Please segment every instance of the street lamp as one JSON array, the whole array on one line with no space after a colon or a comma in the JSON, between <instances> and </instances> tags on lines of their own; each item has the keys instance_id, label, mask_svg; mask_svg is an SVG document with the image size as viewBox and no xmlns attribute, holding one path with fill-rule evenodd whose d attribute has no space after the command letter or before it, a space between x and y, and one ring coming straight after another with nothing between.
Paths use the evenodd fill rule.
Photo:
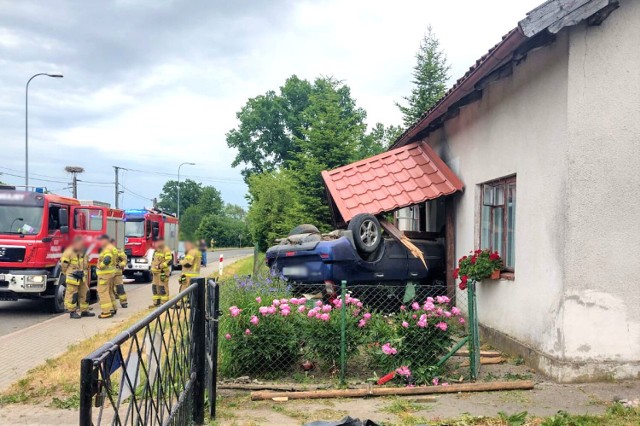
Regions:
<instances>
[{"instance_id":1,"label":"street lamp","mask_svg":"<svg viewBox=\"0 0 640 426\"><path fill-rule=\"evenodd\" d=\"M26 186L25 190L28 190L29 182L29 167L28 160L29 162L28 153L28 97L29 85L32 80L36 77L41 76L46 76L54 78L63 78L63 74L57 74L39 73L34 75L28 80L26 84L25 99L25 186Z\"/></svg>"},{"instance_id":2,"label":"street lamp","mask_svg":"<svg viewBox=\"0 0 640 426\"><path fill-rule=\"evenodd\" d=\"M178 169L178 173L177 194L177 217L179 220L180 216L180 168L184 165L195 165L195 163L191 162L184 162L179 165Z\"/></svg>"}]
</instances>

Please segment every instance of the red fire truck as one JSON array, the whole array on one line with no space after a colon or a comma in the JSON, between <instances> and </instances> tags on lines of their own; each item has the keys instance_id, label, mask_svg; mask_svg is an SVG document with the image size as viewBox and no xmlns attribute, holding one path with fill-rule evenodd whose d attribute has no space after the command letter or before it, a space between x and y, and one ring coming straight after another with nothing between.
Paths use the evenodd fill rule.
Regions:
<instances>
[{"instance_id":1,"label":"red fire truck","mask_svg":"<svg viewBox=\"0 0 640 426\"><path fill-rule=\"evenodd\" d=\"M125 251L129 260L128 268L123 271L127 277L139 279L146 282L151 281L151 261L154 253L153 242L162 237L167 247L173 251L173 267L177 266L178 256L179 233L178 220L175 216L157 209L144 209L131 209L125 210Z\"/></svg>"},{"instance_id":2,"label":"red fire truck","mask_svg":"<svg viewBox=\"0 0 640 426\"><path fill-rule=\"evenodd\" d=\"M64 278L61 274L59 261L64 250L77 235L82 236L89 248L89 257L91 265L96 265L98 254L97 237L105 233L116 239L116 244L122 248L124 241L124 211L110 208L108 204L92 201L83 201L58 195L16 190L11 187L0 187L0 300L10 300L44 298L50 299L51 306L54 312L64 312ZM92 266L92 286L95 285L95 267Z\"/></svg>"}]
</instances>

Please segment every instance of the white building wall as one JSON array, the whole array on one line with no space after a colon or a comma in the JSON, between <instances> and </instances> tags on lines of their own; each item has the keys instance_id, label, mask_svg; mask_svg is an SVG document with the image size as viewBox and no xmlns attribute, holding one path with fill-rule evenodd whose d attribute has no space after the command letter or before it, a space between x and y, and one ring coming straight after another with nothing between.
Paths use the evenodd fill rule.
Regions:
<instances>
[{"instance_id":1,"label":"white building wall","mask_svg":"<svg viewBox=\"0 0 640 426\"><path fill-rule=\"evenodd\" d=\"M559 342L562 327L559 306L563 292L562 280L565 222L567 129L567 60L568 40L565 34L550 46L530 52L524 62L514 68L512 76L495 82L484 90L481 100L463 108L458 116L446 122L445 128L429 136L429 142L465 183L464 195L457 200L456 221L456 258L477 247L478 241L479 185L484 182L514 174L517 178L515 280L486 281L478 285L478 307L480 320L483 325L497 330L531 347L558 356L562 354Z\"/></svg>"},{"instance_id":2,"label":"white building wall","mask_svg":"<svg viewBox=\"0 0 640 426\"><path fill-rule=\"evenodd\" d=\"M592 380L607 377L628 378L640 375L640 253L640 24L640 1L627 0L599 27L580 26L560 32L552 45L529 52L525 61L514 68L513 76L495 82L484 90L482 99L461 109L460 114L428 137L428 141L465 183L465 190L456 203L456 258L460 257L478 245L479 184L513 174L517 176L515 280L488 281L478 284L478 309L481 324L527 349L541 371L561 381Z\"/></svg>"},{"instance_id":3,"label":"white building wall","mask_svg":"<svg viewBox=\"0 0 640 426\"><path fill-rule=\"evenodd\" d=\"M597 364L572 373L579 377L585 374L618 377L640 376L640 194L640 1L626 0L599 27L581 25L571 30L569 47L568 118L569 148L568 152L567 215L563 316L564 359ZM611 365L596 366L600 360L607 360Z\"/></svg>"}]
</instances>

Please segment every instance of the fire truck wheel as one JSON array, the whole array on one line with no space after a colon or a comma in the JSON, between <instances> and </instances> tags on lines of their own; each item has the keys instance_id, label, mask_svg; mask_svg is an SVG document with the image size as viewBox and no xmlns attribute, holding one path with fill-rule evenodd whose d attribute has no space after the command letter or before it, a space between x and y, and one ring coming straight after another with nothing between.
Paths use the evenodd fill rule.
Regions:
<instances>
[{"instance_id":1,"label":"fire truck wheel","mask_svg":"<svg viewBox=\"0 0 640 426\"><path fill-rule=\"evenodd\" d=\"M54 287L53 297L50 301L52 311L55 313L61 313L65 311L64 299L65 295L65 288L64 277L62 274L58 279Z\"/></svg>"}]
</instances>

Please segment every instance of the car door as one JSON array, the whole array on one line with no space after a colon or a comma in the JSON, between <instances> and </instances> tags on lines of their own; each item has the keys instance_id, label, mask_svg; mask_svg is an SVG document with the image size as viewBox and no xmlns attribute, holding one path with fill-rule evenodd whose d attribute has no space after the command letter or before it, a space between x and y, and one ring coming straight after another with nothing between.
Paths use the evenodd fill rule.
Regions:
<instances>
[{"instance_id":1,"label":"car door","mask_svg":"<svg viewBox=\"0 0 640 426\"><path fill-rule=\"evenodd\" d=\"M406 280L407 272L407 254L403 245L394 239L383 239L384 246L380 258L372 262L360 261L358 267L357 282L369 282L373 283L384 282L398 282Z\"/></svg>"}]
</instances>

